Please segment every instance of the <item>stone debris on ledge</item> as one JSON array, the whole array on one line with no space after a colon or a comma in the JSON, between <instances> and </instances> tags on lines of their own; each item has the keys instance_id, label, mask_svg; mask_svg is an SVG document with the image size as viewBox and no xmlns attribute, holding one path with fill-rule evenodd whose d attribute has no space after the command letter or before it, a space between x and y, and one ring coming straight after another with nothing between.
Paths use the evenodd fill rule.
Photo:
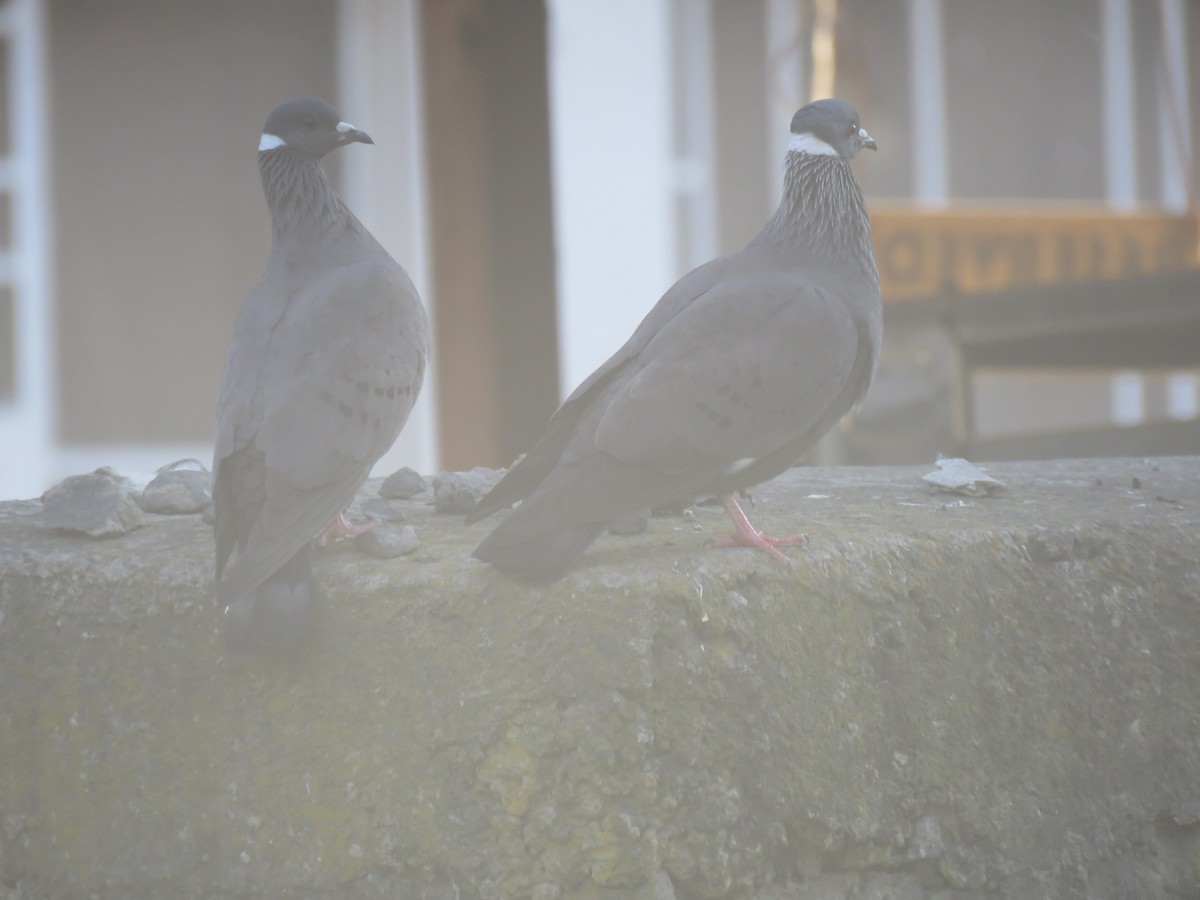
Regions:
<instances>
[{"instance_id":1,"label":"stone debris on ledge","mask_svg":"<svg viewBox=\"0 0 1200 900\"><path fill-rule=\"evenodd\" d=\"M419 541L413 526L407 526L397 529L374 528L356 537L353 542L355 548L369 555L382 559L390 559L416 552L419 546Z\"/></svg>"},{"instance_id":2,"label":"stone debris on ledge","mask_svg":"<svg viewBox=\"0 0 1200 900\"><path fill-rule=\"evenodd\" d=\"M209 472L184 469L174 469L158 473L136 498L137 505L145 512L164 514L193 514L202 512L205 506L212 501L212 477Z\"/></svg>"},{"instance_id":3,"label":"stone debris on ledge","mask_svg":"<svg viewBox=\"0 0 1200 900\"><path fill-rule=\"evenodd\" d=\"M387 499L394 499L407 500L427 490L428 486L425 481L419 474L409 467L403 467L383 480L378 492L380 497Z\"/></svg>"},{"instance_id":4,"label":"stone debris on ledge","mask_svg":"<svg viewBox=\"0 0 1200 900\"><path fill-rule=\"evenodd\" d=\"M70 476L47 490L41 498L42 516L40 524L49 529L81 533L93 538L110 538L124 535L142 526L145 520L129 483L108 467L103 467L91 473Z\"/></svg>"},{"instance_id":5,"label":"stone debris on ledge","mask_svg":"<svg viewBox=\"0 0 1200 900\"><path fill-rule=\"evenodd\" d=\"M433 503L437 513L445 515L465 515L473 509L476 503L496 485L504 475L505 470L477 467L467 472L444 472L433 478Z\"/></svg>"},{"instance_id":6,"label":"stone debris on ledge","mask_svg":"<svg viewBox=\"0 0 1200 900\"><path fill-rule=\"evenodd\" d=\"M493 520L467 528L416 493L401 510L421 541L409 555L387 560L347 551L317 554L316 572L325 594L319 639L303 658L231 661L221 642L212 586L212 533L199 516L145 514L145 528L103 542L43 528L39 501L0 503L0 881L17 898L202 896L228 898L475 898L803 900L1177 897L1195 894L1200 874L1200 457L988 464L1006 491L955 500L920 480L928 467L798 469L754 490L757 526L809 535L789 570L756 551L705 549L729 524L718 506L650 519L644 534L602 536L562 583L537 589L510 580L469 557Z\"/></svg>"}]
</instances>

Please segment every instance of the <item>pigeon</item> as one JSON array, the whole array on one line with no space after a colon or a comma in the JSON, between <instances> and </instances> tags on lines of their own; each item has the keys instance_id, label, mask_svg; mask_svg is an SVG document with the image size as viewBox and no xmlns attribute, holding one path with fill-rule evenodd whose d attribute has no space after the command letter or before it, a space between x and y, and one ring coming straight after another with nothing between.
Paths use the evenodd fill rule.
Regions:
<instances>
[{"instance_id":1,"label":"pigeon","mask_svg":"<svg viewBox=\"0 0 1200 900\"><path fill-rule=\"evenodd\" d=\"M865 395L876 370L882 334L882 305L864 198L850 165L861 148L877 149L853 108L838 99L810 102L794 114L785 165L784 190L778 210L748 246L698 267L673 284L640 324L629 340L575 390L552 417L545 435L470 512L468 524L522 501L477 547L473 556L517 577L546 582L559 579L611 521L636 511L685 498L721 497L737 531L722 543L758 547L785 564L788 558L777 548L803 541L803 536L769 537L753 527L733 495L786 471Z\"/></svg>"},{"instance_id":2,"label":"pigeon","mask_svg":"<svg viewBox=\"0 0 1200 900\"><path fill-rule=\"evenodd\" d=\"M319 164L324 155L348 143L374 143L366 133L342 120L328 102L298 98L281 104L267 118L257 153L261 179L272 222L272 247L263 275L248 294L237 317L219 395L213 465L217 592L224 609L224 634L235 649L253 651L287 647L311 629L317 602L311 567L313 541L328 524L343 535L361 530L347 527L342 513L376 462L396 440L421 389L430 339L425 310L409 277L336 195Z\"/></svg>"}]
</instances>

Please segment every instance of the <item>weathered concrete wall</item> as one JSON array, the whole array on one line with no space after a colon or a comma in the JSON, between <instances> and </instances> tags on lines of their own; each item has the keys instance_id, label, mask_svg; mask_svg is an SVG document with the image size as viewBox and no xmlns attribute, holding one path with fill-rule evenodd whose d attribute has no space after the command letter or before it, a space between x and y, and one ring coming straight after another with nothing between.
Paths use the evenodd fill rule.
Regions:
<instances>
[{"instance_id":1,"label":"weathered concrete wall","mask_svg":"<svg viewBox=\"0 0 1200 900\"><path fill-rule=\"evenodd\" d=\"M987 470L1010 485L1000 496L960 500L923 485L919 469L797 470L756 492L758 523L780 534L802 528L811 537L790 571L749 550L704 550L704 540L726 529L720 509L652 520L646 535L602 538L576 573L549 589L528 589L468 558L488 523L468 529L414 498L408 515L422 542L416 554L386 562L335 550L317 568L329 596L319 642L302 661L226 659L211 593L211 534L197 517L148 516L146 528L103 542L39 529L40 503L0 504L0 876L12 897L80 897L765 898L1179 897L1200 892L1200 458L993 465Z\"/></svg>"}]
</instances>

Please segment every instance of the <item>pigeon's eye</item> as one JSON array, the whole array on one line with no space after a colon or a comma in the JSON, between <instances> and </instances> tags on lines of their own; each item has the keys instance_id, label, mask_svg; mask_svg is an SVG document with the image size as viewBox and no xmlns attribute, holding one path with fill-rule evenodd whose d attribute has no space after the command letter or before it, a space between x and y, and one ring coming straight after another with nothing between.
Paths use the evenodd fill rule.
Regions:
<instances>
[{"instance_id":1,"label":"pigeon's eye","mask_svg":"<svg viewBox=\"0 0 1200 900\"><path fill-rule=\"evenodd\" d=\"M304 119L304 125L309 128L315 128L317 124L315 117L309 116Z\"/></svg>"},{"instance_id":2,"label":"pigeon's eye","mask_svg":"<svg viewBox=\"0 0 1200 900\"><path fill-rule=\"evenodd\" d=\"M851 124L848 129L848 135L855 135L859 129L859 126L856 124Z\"/></svg>"}]
</instances>

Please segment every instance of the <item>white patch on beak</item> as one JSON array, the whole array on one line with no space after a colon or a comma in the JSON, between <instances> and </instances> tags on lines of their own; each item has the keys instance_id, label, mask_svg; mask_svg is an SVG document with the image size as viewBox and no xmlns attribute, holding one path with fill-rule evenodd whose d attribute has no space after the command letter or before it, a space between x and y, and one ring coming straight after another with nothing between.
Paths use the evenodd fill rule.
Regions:
<instances>
[{"instance_id":1,"label":"white patch on beak","mask_svg":"<svg viewBox=\"0 0 1200 900\"><path fill-rule=\"evenodd\" d=\"M261 152L270 150L285 146L286 142L278 136L268 133L264 133L261 138L258 150Z\"/></svg>"},{"instance_id":2,"label":"white patch on beak","mask_svg":"<svg viewBox=\"0 0 1200 900\"><path fill-rule=\"evenodd\" d=\"M829 144L810 133L806 132L799 134L792 134L787 148L789 152L805 153L811 155L838 156L837 151Z\"/></svg>"},{"instance_id":3,"label":"white patch on beak","mask_svg":"<svg viewBox=\"0 0 1200 900\"><path fill-rule=\"evenodd\" d=\"M339 121L336 127L337 132L344 134L350 132L359 131L356 127L349 123L344 121Z\"/></svg>"}]
</instances>

